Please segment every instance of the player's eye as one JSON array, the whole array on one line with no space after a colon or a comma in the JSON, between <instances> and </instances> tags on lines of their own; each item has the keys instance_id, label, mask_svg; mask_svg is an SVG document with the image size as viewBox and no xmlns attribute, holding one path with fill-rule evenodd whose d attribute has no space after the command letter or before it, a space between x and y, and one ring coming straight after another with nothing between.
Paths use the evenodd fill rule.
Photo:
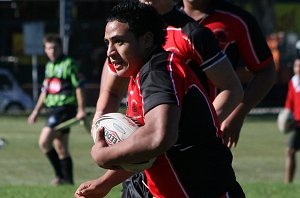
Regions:
<instances>
[{"instance_id":1,"label":"player's eye","mask_svg":"<svg viewBox=\"0 0 300 198\"><path fill-rule=\"evenodd\" d=\"M123 45L124 44L124 40L120 39L116 39L115 42L115 43L119 45Z\"/></svg>"}]
</instances>

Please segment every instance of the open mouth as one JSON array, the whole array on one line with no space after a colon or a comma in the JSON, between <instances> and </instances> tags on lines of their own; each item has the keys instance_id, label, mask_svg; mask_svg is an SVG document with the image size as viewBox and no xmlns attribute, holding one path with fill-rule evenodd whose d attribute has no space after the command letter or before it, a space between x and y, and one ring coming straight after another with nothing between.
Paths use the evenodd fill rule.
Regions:
<instances>
[{"instance_id":1,"label":"open mouth","mask_svg":"<svg viewBox=\"0 0 300 198\"><path fill-rule=\"evenodd\" d=\"M123 68L122 61L114 61L112 62L111 62L115 69L118 70L122 69Z\"/></svg>"}]
</instances>

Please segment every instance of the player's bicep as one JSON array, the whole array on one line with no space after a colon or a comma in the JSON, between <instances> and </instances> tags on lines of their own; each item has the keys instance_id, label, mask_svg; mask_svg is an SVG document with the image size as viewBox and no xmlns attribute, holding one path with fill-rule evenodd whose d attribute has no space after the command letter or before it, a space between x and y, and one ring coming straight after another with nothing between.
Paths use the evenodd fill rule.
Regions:
<instances>
[{"instance_id":1,"label":"player's bicep","mask_svg":"<svg viewBox=\"0 0 300 198\"><path fill-rule=\"evenodd\" d=\"M175 105L171 104L163 104L155 107L149 111L145 114L145 125L143 126L145 130L149 132L148 134L150 138L151 136L153 147L154 147L157 154L161 154L167 150L176 143L178 136L178 128L180 117L181 112L179 107Z\"/></svg>"},{"instance_id":2,"label":"player's bicep","mask_svg":"<svg viewBox=\"0 0 300 198\"><path fill-rule=\"evenodd\" d=\"M224 57L223 59L218 62L213 66L204 71L206 72L205 73L215 86L221 90L228 89L228 87L237 87L237 89L242 89L240 82L234 70L233 69L231 64L227 57Z\"/></svg>"}]
</instances>

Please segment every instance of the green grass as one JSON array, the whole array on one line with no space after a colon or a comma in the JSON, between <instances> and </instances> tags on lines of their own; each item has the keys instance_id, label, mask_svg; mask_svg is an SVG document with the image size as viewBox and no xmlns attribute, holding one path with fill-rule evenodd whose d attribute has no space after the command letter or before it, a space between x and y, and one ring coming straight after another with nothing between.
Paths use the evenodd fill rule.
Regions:
<instances>
[{"instance_id":1,"label":"green grass","mask_svg":"<svg viewBox=\"0 0 300 198\"><path fill-rule=\"evenodd\" d=\"M42 117L36 125L31 126L27 125L25 116L14 117L8 116L0 116L0 136L8 140L6 147L0 150L0 197L11 198L67 198L72 197L79 184L102 175L104 170L96 166L90 156L90 148L92 144L92 140L88 133L79 125L72 128L70 145L74 163L75 186L67 186L53 187L48 184L53 177L53 172L51 167L47 160L40 152L37 144L40 130L45 122ZM232 149L234 157L233 164L238 180L244 189L248 198L258 198L262 197L275 198L283 198L281 197L294 198L299 197L300 191L300 169L296 173L296 177L294 183L290 185L283 184L284 161L284 150L288 136L279 133L276 127L276 121L275 117L248 117L245 122L237 148ZM112 198L120 197L120 186L116 186L107 197Z\"/></svg>"}]
</instances>

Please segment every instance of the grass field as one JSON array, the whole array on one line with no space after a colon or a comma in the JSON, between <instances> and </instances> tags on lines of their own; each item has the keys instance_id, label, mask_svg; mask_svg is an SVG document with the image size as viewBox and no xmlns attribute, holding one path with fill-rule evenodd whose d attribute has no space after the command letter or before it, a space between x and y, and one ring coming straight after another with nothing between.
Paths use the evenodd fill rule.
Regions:
<instances>
[{"instance_id":1,"label":"grass field","mask_svg":"<svg viewBox=\"0 0 300 198\"><path fill-rule=\"evenodd\" d=\"M27 125L25 116L12 117L10 116L0 116L0 137L7 139L8 143L4 148L0 150L0 197L11 198L68 198L73 197L73 194L80 183L90 179L94 179L102 174L104 170L97 167L91 159L89 152L92 144L92 140L88 133L79 125L72 129L70 146L73 157L75 178L76 186L69 186L53 187L48 184L53 177L53 172L46 158L40 153L37 142L40 130L44 122L42 117L36 125L31 126ZM300 193L300 170L298 170L294 183L290 185L283 184L284 159L284 149L288 136L279 133L276 127L276 122L275 117L265 117L248 117L243 127L239 143L237 148L232 149L234 156L233 166L234 166L238 180L244 189L248 198L298 198ZM120 197L120 186L116 186L107 197L112 198Z\"/></svg>"}]
</instances>

